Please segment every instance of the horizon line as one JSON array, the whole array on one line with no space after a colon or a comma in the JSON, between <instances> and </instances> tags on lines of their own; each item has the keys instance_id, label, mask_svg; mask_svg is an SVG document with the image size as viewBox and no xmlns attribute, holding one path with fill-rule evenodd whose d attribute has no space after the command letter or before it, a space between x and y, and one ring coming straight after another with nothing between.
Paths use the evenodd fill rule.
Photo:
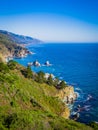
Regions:
<instances>
[{"instance_id":1,"label":"horizon line","mask_svg":"<svg viewBox=\"0 0 98 130\"><path fill-rule=\"evenodd\" d=\"M30 37L36 39L40 40L41 41L43 42L41 43L47 44L48 43L52 44L52 43L56 44L60 43L65 44L90 44L88 43L93 44L95 44L93 43L98 44L98 41L55 41L47 40L43 40L39 38L31 36L32 35L27 35L19 33L16 33L12 31L9 31L5 29L3 30L4 29L0 29L0 31L5 31L9 33L13 33L17 35Z\"/></svg>"}]
</instances>

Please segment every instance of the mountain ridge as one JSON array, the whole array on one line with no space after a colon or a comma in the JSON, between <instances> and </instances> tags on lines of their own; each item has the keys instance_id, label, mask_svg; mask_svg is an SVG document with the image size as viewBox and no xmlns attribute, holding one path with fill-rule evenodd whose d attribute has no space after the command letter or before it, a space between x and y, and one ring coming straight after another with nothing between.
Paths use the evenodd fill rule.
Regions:
<instances>
[{"instance_id":1,"label":"mountain ridge","mask_svg":"<svg viewBox=\"0 0 98 130\"><path fill-rule=\"evenodd\" d=\"M0 33L3 34L4 34L9 37L9 39L13 40L12 41L17 43L18 44L35 44L42 43L42 41L38 39L30 37L30 36L21 35L17 34L4 30L0 30Z\"/></svg>"}]
</instances>

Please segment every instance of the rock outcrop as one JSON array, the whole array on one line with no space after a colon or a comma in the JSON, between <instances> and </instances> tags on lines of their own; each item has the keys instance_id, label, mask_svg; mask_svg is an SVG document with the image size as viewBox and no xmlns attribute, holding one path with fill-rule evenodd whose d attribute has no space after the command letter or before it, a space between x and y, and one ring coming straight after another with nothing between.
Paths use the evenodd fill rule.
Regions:
<instances>
[{"instance_id":1,"label":"rock outcrop","mask_svg":"<svg viewBox=\"0 0 98 130\"><path fill-rule=\"evenodd\" d=\"M75 93L74 88L73 86L69 86L65 88L57 91L59 92L56 94L56 98L57 97L62 100L65 104L65 108L61 114L61 116L67 119L69 119L70 115L70 110L67 105L69 104L73 104L76 98L77 98L77 94Z\"/></svg>"},{"instance_id":2,"label":"rock outcrop","mask_svg":"<svg viewBox=\"0 0 98 130\"><path fill-rule=\"evenodd\" d=\"M74 90L74 87L73 86L69 86L61 90L59 90L56 96L58 97L63 101L68 104L72 104L77 97L77 95Z\"/></svg>"},{"instance_id":3,"label":"rock outcrop","mask_svg":"<svg viewBox=\"0 0 98 130\"><path fill-rule=\"evenodd\" d=\"M70 110L66 105L62 113L61 112L61 116L67 119L69 119L70 115Z\"/></svg>"}]
</instances>

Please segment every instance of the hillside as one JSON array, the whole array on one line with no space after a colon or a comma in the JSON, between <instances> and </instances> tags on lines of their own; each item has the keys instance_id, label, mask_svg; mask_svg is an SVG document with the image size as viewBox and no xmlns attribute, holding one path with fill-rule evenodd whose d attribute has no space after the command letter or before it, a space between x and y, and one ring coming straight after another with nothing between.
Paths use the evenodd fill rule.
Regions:
<instances>
[{"instance_id":1,"label":"hillside","mask_svg":"<svg viewBox=\"0 0 98 130\"><path fill-rule=\"evenodd\" d=\"M19 57L25 56L25 55L30 53L30 51L26 49L23 45L23 44L19 44L15 41L11 39L13 38L9 37L9 35L5 34L0 32L0 57L2 57L4 59L8 57L12 57L10 58L16 57L21 58ZM21 43L21 41L19 42Z\"/></svg>"},{"instance_id":2,"label":"hillside","mask_svg":"<svg viewBox=\"0 0 98 130\"><path fill-rule=\"evenodd\" d=\"M18 44L35 44L43 42L39 40L38 39L27 36L15 34L7 31L1 30L0 29L0 34L4 34L5 35L12 41Z\"/></svg>"},{"instance_id":3,"label":"hillside","mask_svg":"<svg viewBox=\"0 0 98 130\"><path fill-rule=\"evenodd\" d=\"M73 130L93 130L90 127L83 124L78 123L72 120L67 120L61 116L63 111L69 112L68 109L60 99L56 97L55 96L57 92L56 88L52 86L48 86L47 84L43 83L38 83L29 78L25 78L22 72L25 68L21 66L17 63L15 62L13 70L11 67L11 63L10 66L9 66L3 63L0 63L0 130L9 130L7 129L14 130L20 130L24 129L25 130Z\"/></svg>"}]
</instances>

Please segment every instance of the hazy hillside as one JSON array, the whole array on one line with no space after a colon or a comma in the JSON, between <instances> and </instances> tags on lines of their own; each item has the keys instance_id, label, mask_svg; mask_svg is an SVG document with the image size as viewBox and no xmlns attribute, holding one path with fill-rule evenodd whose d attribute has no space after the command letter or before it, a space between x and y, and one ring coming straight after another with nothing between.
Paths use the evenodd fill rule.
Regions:
<instances>
[{"instance_id":1,"label":"hazy hillside","mask_svg":"<svg viewBox=\"0 0 98 130\"><path fill-rule=\"evenodd\" d=\"M20 35L9 32L8 31L0 30L0 34L4 34L12 41L18 44L35 44L43 42L39 40L31 37L27 36Z\"/></svg>"},{"instance_id":2,"label":"hazy hillside","mask_svg":"<svg viewBox=\"0 0 98 130\"><path fill-rule=\"evenodd\" d=\"M29 51L28 50L19 44L18 44L9 38L10 37L5 34L0 33L0 56L1 58L6 59L8 57L20 57L22 53L23 54L25 54Z\"/></svg>"}]
</instances>

